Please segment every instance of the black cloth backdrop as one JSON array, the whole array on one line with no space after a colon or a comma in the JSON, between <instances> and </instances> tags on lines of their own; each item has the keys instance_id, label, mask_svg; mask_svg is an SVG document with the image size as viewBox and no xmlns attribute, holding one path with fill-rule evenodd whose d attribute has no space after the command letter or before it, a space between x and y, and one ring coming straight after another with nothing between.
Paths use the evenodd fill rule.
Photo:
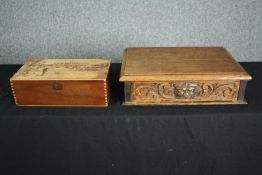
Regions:
<instances>
[{"instance_id":1,"label":"black cloth backdrop","mask_svg":"<svg viewBox=\"0 0 262 175\"><path fill-rule=\"evenodd\" d=\"M262 63L242 63L243 67L254 77L248 84L246 96L249 105L201 106L163 106L127 107L121 106L121 102L123 87L118 81L120 68L120 64L113 64L112 70L111 103L108 108L53 107L16 107L13 100L8 80L18 69L22 65L0 65L0 72L0 162L0 175L6 175L13 174L18 175L22 174L29 175L50 175L54 174L73 175L91 174L112 175L192 175L196 174L203 175L233 175L262 174Z\"/></svg>"}]
</instances>

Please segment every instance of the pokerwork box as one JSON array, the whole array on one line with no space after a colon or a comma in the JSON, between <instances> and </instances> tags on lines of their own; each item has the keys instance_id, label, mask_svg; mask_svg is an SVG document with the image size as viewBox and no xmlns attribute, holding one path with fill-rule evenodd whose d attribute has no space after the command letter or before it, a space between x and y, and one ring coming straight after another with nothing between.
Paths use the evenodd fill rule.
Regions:
<instances>
[{"instance_id":1,"label":"pokerwork box","mask_svg":"<svg viewBox=\"0 0 262 175\"><path fill-rule=\"evenodd\" d=\"M10 80L14 98L17 105L26 106L108 106L109 92L109 72L111 64L111 59L98 59L93 59L33 59L28 61Z\"/></svg>"},{"instance_id":2,"label":"pokerwork box","mask_svg":"<svg viewBox=\"0 0 262 175\"><path fill-rule=\"evenodd\" d=\"M246 104L244 97L246 85L248 80L251 80L251 76L240 66L228 52L227 50L222 47L173 47L163 48L127 48L124 52L120 78L120 81L124 82L124 105L195 105L230 104Z\"/></svg>"}]
</instances>

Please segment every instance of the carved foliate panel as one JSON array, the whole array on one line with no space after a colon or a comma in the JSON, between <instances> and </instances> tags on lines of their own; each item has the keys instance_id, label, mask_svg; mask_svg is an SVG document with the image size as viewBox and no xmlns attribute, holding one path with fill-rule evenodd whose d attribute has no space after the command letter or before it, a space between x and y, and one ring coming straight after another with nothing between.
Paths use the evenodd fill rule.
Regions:
<instances>
[{"instance_id":1,"label":"carved foliate panel","mask_svg":"<svg viewBox=\"0 0 262 175\"><path fill-rule=\"evenodd\" d=\"M205 81L201 82L191 81L173 81L171 82L133 82L131 89L131 101L136 102L164 102L187 101L193 101L191 102L198 101L236 101L238 93L239 87L239 81Z\"/></svg>"}]
</instances>

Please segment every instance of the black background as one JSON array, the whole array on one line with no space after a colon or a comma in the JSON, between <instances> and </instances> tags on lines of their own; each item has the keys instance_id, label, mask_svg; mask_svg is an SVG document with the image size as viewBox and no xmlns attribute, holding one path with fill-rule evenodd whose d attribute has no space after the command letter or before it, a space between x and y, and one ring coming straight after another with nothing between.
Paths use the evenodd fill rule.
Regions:
<instances>
[{"instance_id":1,"label":"black background","mask_svg":"<svg viewBox=\"0 0 262 175\"><path fill-rule=\"evenodd\" d=\"M118 81L120 68L120 64L113 64L111 105L107 108L52 107L15 107L8 79L16 72L20 65L0 65L0 174L50 175L55 174L73 175L92 174L136 175L140 174L147 175L162 175L166 174L179 175L189 174L210 175L227 175L262 174L262 62L258 63L242 63L243 67L250 73L253 78L248 84L246 96L249 105L201 106L131 106L127 107L121 106L121 102L123 87Z\"/></svg>"}]
</instances>

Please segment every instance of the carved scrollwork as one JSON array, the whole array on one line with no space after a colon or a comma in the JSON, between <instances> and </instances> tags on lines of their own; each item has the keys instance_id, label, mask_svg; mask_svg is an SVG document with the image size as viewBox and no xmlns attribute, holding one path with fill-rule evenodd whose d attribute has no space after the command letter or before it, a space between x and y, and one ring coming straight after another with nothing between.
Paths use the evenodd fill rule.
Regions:
<instances>
[{"instance_id":1,"label":"carved scrollwork","mask_svg":"<svg viewBox=\"0 0 262 175\"><path fill-rule=\"evenodd\" d=\"M158 84L156 83L152 83L154 84L146 85L141 85L135 89L135 91L136 95L140 97L144 97L146 99L154 99L159 97L160 95L160 94L156 92L158 92L157 88L158 90Z\"/></svg>"},{"instance_id":2,"label":"carved scrollwork","mask_svg":"<svg viewBox=\"0 0 262 175\"><path fill-rule=\"evenodd\" d=\"M233 97L237 91L237 84L235 83L224 84L224 83L205 83L202 85L203 91L203 96L208 97Z\"/></svg>"},{"instance_id":3,"label":"carved scrollwork","mask_svg":"<svg viewBox=\"0 0 262 175\"><path fill-rule=\"evenodd\" d=\"M132 96L137 99L144 100L142 99L148 100L152 99L153 100L168 100L199 99L212 99L216 98L221 99L227 99L236 97L238 89L238 82L234 81L230 82L217 82L208 81L204 82L170 82L152 83L138 82L134 83L133 88L134 90Z\"/></svg>"},{"instance_id":4,"label":"carved scrollwork","mask_svg":"<svg viewBox=\"0 0 262 175\"><path fill-rule=\"evenodd\" d=\"M167 83L160 83L158 87L159 87L158 90L159 95L164 98L169 99L170 99L174 98L175 94L174 87L173 88L173 83L171 82Z\"/></svg>"}]
</instances>

